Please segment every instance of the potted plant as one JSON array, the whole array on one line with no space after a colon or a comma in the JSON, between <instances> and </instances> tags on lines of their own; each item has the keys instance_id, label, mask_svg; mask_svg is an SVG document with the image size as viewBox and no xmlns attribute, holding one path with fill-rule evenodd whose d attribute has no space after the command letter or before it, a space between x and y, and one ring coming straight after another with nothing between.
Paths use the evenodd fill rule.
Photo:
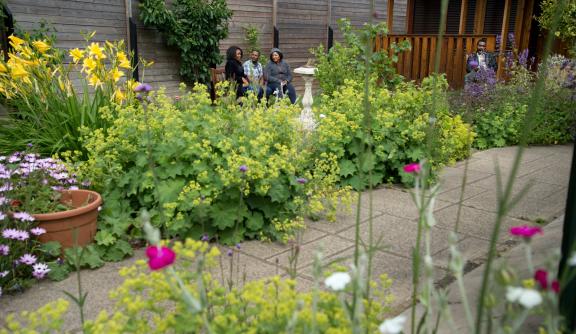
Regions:
<instances>
[{"instance_id":1,"label":"potted plant","mask_svg":"<svg viewBox=\"0 0 576 334\"><path fill-rule=\"evenodd\" d=\"M65 248L71 247L76 245L83 246L92 242L96 232L96 225L98 213L102 200L100 195L93 191L79 189L79 183L75 176L69 173L65 165L60 161L50 158L41 158L34 153L17 152L9 156L0 158L0 195L3 199L6 215L14 219L23 219L44 230L39 237L40 242L57 241Z\"/></svg>"}]
</instances>

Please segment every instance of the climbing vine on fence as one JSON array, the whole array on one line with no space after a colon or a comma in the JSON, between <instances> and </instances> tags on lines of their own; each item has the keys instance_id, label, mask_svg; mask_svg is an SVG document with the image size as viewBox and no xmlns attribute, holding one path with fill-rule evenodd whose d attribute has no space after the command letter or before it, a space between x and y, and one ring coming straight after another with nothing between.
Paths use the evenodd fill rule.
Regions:
<instances>
[{"instance_id":1,"label":"climbing vine on fence","mask_svg":"<svg viewBox=\"0 0 576 334\"><path fill-rule=\"evenodd\" d=\"M227 6L226 0L175 0L170 8L166 5L165 0L142 0L140 4L140 18L145 25L158 29L165 37L168 46L174 46L179 49L181 58L180 74L186 81L207 83L210 79L209 69L212 65L219 64L222 60L219 50L219 41L227 37L228 33L228 20L232 17L232 12Z\"/></svg>"}]
</instances>

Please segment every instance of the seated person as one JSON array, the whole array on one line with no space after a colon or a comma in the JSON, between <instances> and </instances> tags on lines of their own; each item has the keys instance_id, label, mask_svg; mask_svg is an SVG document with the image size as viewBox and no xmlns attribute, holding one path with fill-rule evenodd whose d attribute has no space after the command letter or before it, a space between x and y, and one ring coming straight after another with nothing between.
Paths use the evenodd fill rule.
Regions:
<instances>
[{"instance_id":1,"label":"seated person","mask_svg":"<svg viewBox=\"0 0 576 334\"><path fill-rule=\"evenodd\" d=\"M244 95L245 91L248 89L249 81L248 76L244 73L244 69L241 62L242 56L243 54L242 49L236 46L230 46L227 51L227 61L225 67L225 75L226 79L233 81L236 85L236 97L238 98Z\"/></svg>"},{"instance_id":2,"label":"seated person","mask_svg":"<svg viewBox=\"0 0 576 334\"><path fill-rule=\"evenodd\" d=\"M296 91L291 83L292 77L290 66L283 60L283 55L280 49L276 48L272 48L270 55L270 60L264 70L264 76L267 81L266 97L269 98L269 96L277 91L279 96L283 96L287 92L289 99L293 105L296 101Z\"/></svg>"},{"instance_id":3,"label":"seated person","mask_svg":"<svg viewBox=\"0 0 576 334\"><path fill-rule=\"evenodd\" d=\"M250 55L250 59L243 63L244 72L248 77L251 84L253 90L256 90L256 87L258 87L258 99L260 100L263 94L264 78L263 74L263 69L262 65L259 61L260 51L256 50L253 50Z\"/></svg>"},{"instance_id":4,"label":"seated person","mask_svg":"<svg viewBox=\"0 0 576 334\"><path fill-rule=\"evenodd\" d=\"M473 81L476 75L476 72L481 69L484 70L490 69L495 72L497 69L497 58L495 54L486 51L487 41L484 37L477 42L477 51L473 53L466 56L466 72L468 73L465 77L465 82Z\"/></svg>"}]
</instances>

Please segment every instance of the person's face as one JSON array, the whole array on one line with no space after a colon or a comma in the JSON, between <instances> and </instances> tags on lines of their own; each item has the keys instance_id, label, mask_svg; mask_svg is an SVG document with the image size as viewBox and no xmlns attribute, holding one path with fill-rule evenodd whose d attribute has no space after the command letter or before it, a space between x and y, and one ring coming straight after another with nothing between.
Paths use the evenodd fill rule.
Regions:
<instances>
[{"instance_id":1,"label":"person's face","mask_svg":"<svg viewBox=\"0 0 576 334\"><path fill-rule=\"evenodd\" d=\"M242 51L238 49L237 48L235 55L235 59L239 61L242 59Z\"/></svg>"},{"instance_id":2,"label":"person's face","mask_svg":"<svg viewBox=\"0 0 576 334\"><path fill-rule=\"evenodd\" d=\"M280 60L280 56L277 52L273 52L272 55L272 60L276 63L278 63Z\"/></svg>"},{"instance_id":3,"label":"person's face","mask_svg":"<svg viewBox=\"0 0 576 334\"><path fill-rule=\"evenodd\" d=\"M477 46L478 52L485 52L486 50L486 43L484 42L479 42Z\"/></svg>"},{"instance_id":4,"label":"person's face","mask_svg":"<svg viewBox=\"0 0 576 334\"><path fill-rule=\"evenodd\" d=\"M259 53L257 51L253 51L250 56L251 60L254 62L258 61L259 57Z\"/></svg>"}]
</instances>

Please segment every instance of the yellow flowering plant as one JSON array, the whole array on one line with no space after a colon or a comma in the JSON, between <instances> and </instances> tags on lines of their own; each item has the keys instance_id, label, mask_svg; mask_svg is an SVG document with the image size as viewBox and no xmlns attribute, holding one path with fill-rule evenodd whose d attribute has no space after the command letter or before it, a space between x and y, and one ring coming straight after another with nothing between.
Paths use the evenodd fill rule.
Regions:
<instances>
[{"instance_id":1,"label":"yellow flowering plant","mask_svg":"<svg viewBox=\"0 0 576 334\"><path fill-rule=\"evenodd\" d=\"M123 42L103 43L89 42L94 33L86 37L88 45L85 49L75 48L69 52L70 61L66 62L61 56L62 52L53 46L49 39L40 39L30 40L13 35L9 37L11 49L8 53L8 61L0 60L0 95L6 105L10 107L8 117L0 119L0 150L6 152L14 151L30 142L42 154L49 154L68 150L73 151L85 152L80 141L81 129L107 129L109 121L101 117L100 108L108 105L130 103L133 98L132 87L136 84L131 80L127 80L133 70Z\"/></svg>"},{"instance_id":2,"label":"yellow flowering plant","mask_svg":"<svg viewBox=\"0 0 576 334\"><path fill-rule=\"evenodd\" d=\"M218 102L214 107L204 85L196 85L191 92L185 93L185 86L178 100L166 96L162 90L150 93L140 105L116 106L101 109L103 117L112 123L106 132L99 130L86 132L85 141L88 159L80 164L77 171L79 175L92 177L92 185L102 194L107 204L100 213L103 218L96 240L99 245L108 249L104 254L117 254L110 250L130 239L142 239L142 229L136 218L136 213L143 207L149 210L153 224L161 229L164 237L201 237L204 233L217 238L224 243L235 243L245 238L287 240L302 226L304 215L336 217L334 213L340 198L349 203L351 195L348 188L338 188L339 172L335 157L328 153L316 155L308 138L297 119L300 109L287 103L274 106L272 110L257 102L256 97L249 96L243 104Z\"/></svg>"}]
</instances>

